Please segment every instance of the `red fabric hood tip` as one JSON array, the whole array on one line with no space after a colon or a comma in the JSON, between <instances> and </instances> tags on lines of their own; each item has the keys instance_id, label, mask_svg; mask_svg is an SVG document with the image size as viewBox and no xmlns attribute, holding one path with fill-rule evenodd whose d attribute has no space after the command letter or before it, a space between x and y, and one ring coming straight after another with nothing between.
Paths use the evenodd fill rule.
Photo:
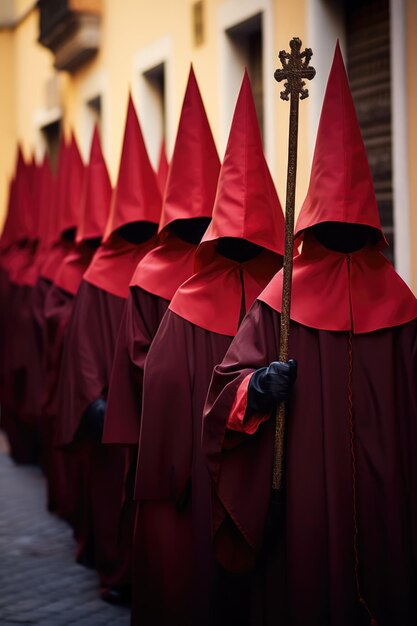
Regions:
<instances>
[{"instance_id":1,"label":"red fabric hood tip","mask_svg":"<svg viewBox=\"0 0 417 626\"><path fill-rule=\"evenodd\" d=\"M50 225L49 223L52 218L51 211L52 204L51 199L53 196L53 181L52 172L48 156L45 154L44 158L39 171L38 199L39 205L39 234L42 250L54 241L51 238Z\"/></svg>"},{"instance_id":2,"label":"red fabric hood tip","mask_svg":"<svg viewBox=\"0 0 417 626\"><path fill-rule=\"evenodd\" d=\"M89 161L85 175L81 203L80 223L77 229L77 235L76 239L77 243L91 239L102 237L108 220L112 191L111 184L107 168L102 152L98 129L96 125L93 133Z\"/></svg>"},{"instance_id":3,"label":"red fabric hood tip","mask_svg":"<svg viewBox=\"0 0 417 626\"><path fill-rule=\"evenodd\" d=\"M246 311L272 277L282 266L284 238L284 215L263 153L262 142L249 77L245 72L233 118L224 160L220 172L212 220L198 248L196 255L197 272L178 289L169 307L173 312L197 326L223 335L234 336L238 329L241 315L243 282ZM241 263L227 259L216 252L215 241L223 237L239 238L258 245L264 249L260 255L249 261ZM219 302L223 308L219 315Z\"/></svg>"},{"instance_id":4,"label":"red fabric hood tip","mask_svg":"<svg viewBox=\"0 0 417 626\"><path fill-rule=\"evenodd\" d=\"M2 253L14 243L16 242L17 224L17 215L15 198L16 196L16 184L14 176L9 183L7 207L7 211L3 229L0 241L0 252Z\"/></svg>"},{"instance_id":5,"label":"red fabric hood tip","mask_svg":"<svg viewBox=\"0 0 417 626\"><path fill-rule=\"evenodd\" d=\"M59 196L60 226L59 230L61 234L67 230L78 227L80 221L81 211L81 203L85 171L85 167L82 160L74 133L72 133L70 145L64 152L62 168L63 167Z\"/></svg>"},{"instance_id":6,"label":"red fabric hood tip","mask_svg":"<svg viewBox=\"0 0 417 626\"><path fill-rule=\"evenodd\" d=\"M20 144L18 148L15 182L16 180L14 203L15 201L16 219L16 234L15 232L16 241L21 241L34 238L34 219L30 195L28 166L25 162Z\"/></svg>"},{"instance_id":7,"label":"red fabric hood tip","mask_svg":"<svg viewBox=\"0 0 417 626\"><path fill-rule=\"evenodd\" d=\"M40 211L40 196L41 174L41 165L38 165L32 155L31 160L27 166L27 188L29 196L29 207L30 215L28 220L29 226L29 239L33 242L39 242L42 233L42 229Z\"/></svg>"},{"instance_id":8,"label":"red fabric hood tip","mask_svg":"<svg viewBox=\"0 0 417 626\"><path fill-rule=\"evenodd\" d=\"M13 215L11 225L13 240L17 245L12 247L9 254L3 259L3 267L7 269L10 281L19 285L33 285L36 279L36 264L34 263L37 246L39 221L38 216L38 205L35 190L35 166L32 161L27 164L24 159L22 151L19 144L17 159L15 182L11 190L10 209Z\"/></svg>"},{"instance_id":9,"label":"red fabric hood tip","mask_svg":"<svg viewBox=\"0 0 417 626\"><path fill-rule=\"evenodd\" d=\"M52 218L49 223L48 240L54 243L58 242L62 236L61 226L62 218L64 211L64 204L66 200L67 181L68 169L67 164L69 153L69 146L65 139L64 133L62 133L60 139L57 168L55 176L53 178L53 188L51 196L52 198Z\"/></svg>"},{"instance_id":10,"label":"red fabric hood tip","mask_svg":"<svg viewBox=\"0 0 417 626\"><path fill-rule=\"evenodd\" d=\"M176 220L206 217L211 218L220 168L220 162L212 134L194 72L191 67L180 117L176 140L169 168L164 197L159 232L165 229L168 225Z\"/></svg>"},{"instance_id":11,"label":"red fabric hood tip","mask_svg":"<svg viewBox=\"0 0 417 626\"><path fill-rule=\"evenodd\" d=\"M38 278L40 268L45 258L47 247L47 235L49 214L50 190L50 186L51 172L48 157L45 155L41 165L36 165L34 161L31 166L32 170L31 175L31 192L32 204L36 218L36 238L34 230L34 237L31 241L31 245L26 247L24 254L26 259L15 278L15 282L23 285L34 286Z\"/></svg>"},{"instance_id":12,"label":"red fabric hood tip","mask_svg":"<svg viewBox=\"0 0 417 626\"><path fill-rule=\"evenodd\" d=\"M368 225L380 232L380 247L388 245L383 235L369 166L339 44L337 42L333 61L324 98L317 135L308 192L297 220L296 235L300 235L305 229L322 222L331 221Z\"/></svg>"},{"instance_id":13,"label":"red fabric hood tip","mask_svg":"<svg viewBox=\"0 0 417 626\"><path fill-rule=\"evenodd\" d=\"M149 160L138 118L135 109L131 96L129 95L126 123L117 183L112 198L110 213L104 237L104 241L108 240L111 234L121 227L129 223L143 221L159 224L162 201L155 173Z\"/></svg>"},{"instance_id":14,"label":"red fabric hood tip","mask_svg":"<svg viewBox=\"0 0 417 626\"><path fill-rule=\"evenodd\" d=\"M153 249L157 242L157 237L156 235L147 241L139 245L130 243L125 240L116 232L110 238L106 243L101 245L95 254L83 277L84 280L100 289L120 298L127 299L129 291L129 285L133 274L138 264L141 260L149 251Z\"/></svg>"},{"instance_id":15,"label":"red fabric hood tip","mask_svg":"<svg viewBox=\"0 0 417 626\"><path fill-rule=\"evenodd\" d=\"M284 244L284 217L280 202L264 155L258 121L249 78L246 69L235 109L227 146L218 181L213 211L213 218L202 239L196 257L201 259L208 244L222 237L231 237L244 239L282 256Z\"/></svg>"},{"instance_id":16,"label":"red fabric hood tip","mask_svg":"<svg viewBox=\"0 0 417 626\"><path fill-rule=\"evenodd\" d=\"M33 184L32 195L34 204L37 206L37 238L38 242L37 253L37 257L47 244L47 240L49 227L49 210L51 186L50 187L52 173L50 167L49 160L46 153L40 165L36 167L35 175L33 179Z\"/></svg>"},{"instance_id":17,"label":"red fabric hood tip","mask_svg":"<svg viewBox=\"0 0 417 626\"><path fill-rule=\"evenodd\" d=\"M157 174L157 179L159 188L162 196L164 195L167 177L168 176L169 164L167 159L165 142L164 139L161 143L158 165Z\"/></svg>"}]
</instances>

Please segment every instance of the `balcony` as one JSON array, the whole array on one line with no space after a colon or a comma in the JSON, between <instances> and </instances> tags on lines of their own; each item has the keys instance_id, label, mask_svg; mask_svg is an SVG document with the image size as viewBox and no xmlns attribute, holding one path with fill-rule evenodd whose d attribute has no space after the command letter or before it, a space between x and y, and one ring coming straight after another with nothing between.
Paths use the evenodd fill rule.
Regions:
<instances>
[{"instance_id":1,"label":"balcony","mask_svg":"<svg viewBox=\"0 0 417 626\"><path fill-rule=\"evenodd\" d=\"M100 42L101 8L101 0L38 0L39 16L39 43L51 50L55 57L54 66L59 70L64 70L72 73L94 56L98 51Z\"/></svg>"}]
</instances>

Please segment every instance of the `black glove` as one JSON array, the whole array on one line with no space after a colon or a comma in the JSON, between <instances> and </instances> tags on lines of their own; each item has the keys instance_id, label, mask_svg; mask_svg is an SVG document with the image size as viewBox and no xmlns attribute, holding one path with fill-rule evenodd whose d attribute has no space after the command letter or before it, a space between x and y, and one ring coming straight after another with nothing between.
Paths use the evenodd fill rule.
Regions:
<instances>
[{"instance_id":1,"label":"black glove","mask_svg":"<svg viewBox=\"0 0 417 626\"><path fill-rule=\"evenodd\" d=\"M92 402L87 408L84 414L85 423L88 431L90 434L96 441L101 442L104 426L104 422L107 403L103 398L99 398Z\"/></svg>"},{"instance_id":2,"label":"black glove","mask_svg":"<svg viewBox=\"0 0 417 626\"><path fill-rule=\"evenodd\" d=\"M250 380L248 388L248 405L253 411L260 412L265 412L273 410L279 403L286 400L297 376L297 362L291 359L287 362L274 361L268 367L259 369L254 372Z\"/></svg>"}]
</instances>

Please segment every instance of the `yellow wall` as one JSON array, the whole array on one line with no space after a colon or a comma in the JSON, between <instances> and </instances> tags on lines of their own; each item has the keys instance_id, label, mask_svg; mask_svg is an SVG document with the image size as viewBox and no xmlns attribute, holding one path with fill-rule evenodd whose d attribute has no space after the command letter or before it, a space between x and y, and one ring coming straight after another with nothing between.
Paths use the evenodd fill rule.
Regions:
<instances>
[{"instance_id":1,"label":"yellow wall","mask_svg":"<svg viewBox=\"0 0 417 626\"><path fill-rule=\"evenodd\" d=\"M62 95L65 129L67 134L73 127L81 142L85 158L89 139L83 136L85 124L85 95L89 82L102 75L106 88L103 105L106 110L103 132L104 149L112 180L116 181L123 131L128 91L132 79L133 59L140 49L163 37L170 36L172 40L172 59L175 89L167 95L175 122L172 126L167 146L172 146L190 64L193 63L216 140L219 146L220 128L220 100L218 70L219 47L218 24L219 7L227 0L207 0L205 4L205 39L203 45L194 48L192 37L191 8L192 0L157 0L155 11L136 0L124 0L122 9L119 0L103 0L102 38L99 54L79 71L72 75L63 72ZM7 80L15 85L3 95L1 123L8 129L11 144L0 151L0 179L3 187L5 175L10 172L14 156L14 138L22 140L26 155L39 140L36 127L38 114L46 109L46 81L55 74L52 54L37 43L38 29L38 12L34 10L12 33L2 33L0 45L13 49L13 54L1 54L1 59L12 59L12 63L7 64ZM304 0L289 2L285 11L274 11L275 31L274 40L276 59L279 48L288 47L289 39L296 34L305 40L306 25ZM285 184L287 155L288 103L279 100L280 85L276 84L276 168L273 172L283 204L285 200ZM302 158L307 149L307 114L308 102L301 105L301 120L299 181L297 197L299 201L303 198L307 181L306 160ZM18 0L14 7L19 15L34 3L27 0Z\"/></svg>"},{"instance_id":2,"label":"yellow wall","mask_svg":"<svg viewBox=\"0 0 417 626\"><path fill-rule=\"evenodd\" d=\"M0 33L0 135L1 139L0 160L0 225L1 225L7 200L8 182L13 172L15 148L16 136L16 121L15 110L16 106L14 66L12 62L14 46L13 37L10 32L4 31Z\"/></svg>"},{"instance_id":3,"label":"yellow wall","mask_svg":"<svg viewBox=\"0 0 417 626\"><path fill-rule=\"evenodd\" d=\"M50 75L50 70L52 63L52 56L48 50L37 44L38 30L38 20L36 11L32 11L16 30L14 34L14 67L16 102L16 127L18 139L22 142L25 154L29 155L35 144L36 134L35 113L38 107L44 105L45 95L45 81Z\"/></svg>"},{"instance_id":4,"label":"yellow wall","mask_svg":"<svg viewBox=\"0 0 417 626\"><path fill-rule=\"evenodd\" d=\"M0 30L0 131L2 139L0 153L0 225L3 221L6 207L8 184L14 169L17 143L21 143L25 156L29 158L34 147L35 139L35 120L34 116L36 107L43 103L43 83L50 70L52 55L36 43L37 35L37 14L35 10L29 11L34 3L28 0L20 0L15 3L14 19L18 18L28 13L13 30L7 29Z\"/></svg>"},{"instance_id":5,"label":"yellow wall","mask_svg":"<svg viewBox=\"0 0 417 626\"><path fill-rule=\"evenodd\" d=\"M173 61L175 76L175 92L167 94L178 120L191 61L193 63L214 133L217 134L218 122L217 88L215 72L211 71L215 53L215 40L210 36L217 6L221 0L211 0L207 5L207 26L209 31L204 45L198 48L193 48L191 37L191 0L158 0L158 10L143 9L143 4L133 0L124 0L122 12L118 1L110 0L103 0L102 40L100 52L96 58L72 77L66 93L66 105L65 118L67 127L79 128L83 113L84 101L80 96L83 86L91 76L99 72L105 72L108 89L105 96L111 117L111 125L104 131L108 133L106 156L113 182L116 179L122 140L128 93L131 84L133 67L133 58L138 51L152 42L168 35L172 37ZM172 144L175 136L171 136L168 143ZM146 120L141 120L142 124L146 125Z\"/></svg>"},{"instance_id":6,"label":"yellow wall","mask_svg":"<svg viewBox=\"0 0 417 626\"><path fill-rule=\"evenodd\" d=\"M417 246L413 245L417 237L417 121L416 117L417 107L417 78L415 68L415 59L417 59L417 42L416 38L417 16L417 2L414 0L408 0L407 13L407 49L408 71L407 79L408 87L408 160L410 199L410 213L411 243L412 267L413 291L417 294Z\"/></svg>"}]
</instances>

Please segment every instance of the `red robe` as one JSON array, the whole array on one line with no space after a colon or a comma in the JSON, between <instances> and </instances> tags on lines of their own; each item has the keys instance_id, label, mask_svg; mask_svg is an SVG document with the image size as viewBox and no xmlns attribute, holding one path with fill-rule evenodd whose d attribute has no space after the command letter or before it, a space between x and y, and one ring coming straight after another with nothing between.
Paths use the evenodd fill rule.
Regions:
<instances>
[{"instance_id":1,"label":"red robe","mask_svg":"<svg viewBox=\"0 0 417 626\"><path fill-rule=\"evenodd\" d=\"M201 433L201 415L214 364L221 361L231 341L231 337L214 333L195 326L169 310L161 324L149 352L145 372L144 388L152 392L144 398L142 426L135 494L140 501L135 532L135 569L137 581L133 624L202 624L208 614L208 589L210 584L212 559L211 555L210 488L208 473L199 453Z\"/></svg>"},{"instance_id":2,"label":"red robe","mask_svg":"<svg viewBox=\"0 0 417 626\"><path fill-rule=\"evenodd\" d=\"M50 508L72 523L76 525L79 475L77 469L73 464L69 468L67 459L63 452L56 448L55 436L59 406L58 384L65 336L72 311L74 299L82 276L94 253L93 249L82 243L81 247L77 247L64 258L51 286L46 295L44 312L45 324L45 345L44 350L46 365L46 376L42 402L42 435L44 451L46 476L48 481L48 499Z\"/></svg>"},{"instance_id":3,"label":"red robe","mask_svg":"<svg viewBox=\"0 0 417 626\"><path fill-rule=\"evenodd\" d=\"M6 272L4 276L3 309L3 342L2 390L3 426L7 432L10 442L12 456L16 462L24 463L37 461L39 449L36 433L25 411L25 404L26 392L29 380L29 374L26 362L26 356L33 350L32 335L29 331L31 312L31 299L33 287L33 268L36 245L28 243L23 245L17 245L10 249L3 261Z\"/></svg>"},{"instance_id":4,"label":"red robe","mask_svg":"<svg viewBox=\"0 0 417 626\"><path fill-rule=\"evenodd\" d=\"M206 407L203 442L216 490L214 523L216 556L225 569L238 571L252 566L252 607L247 604L246 616L251 612L250 624L274 624L350 626L369 623L369 617L358 601L355 587L353 490L352 463L354 458L356 473L359 576L361 592L379 625L415 624L417 617L417 533L417 464L412 449L417 436L417 399L415 385L417 370L417 324L416 320L391 328L351 336L351 346L348 332L329 332L291 323L290 355L298 361L298 376L291 398L287 423L286 472L286 553L284 570L279 544L272 548L264 542L266 521L271 491L273 420L269 418L263 425L255 418L257 430L251 435L236 432L236 421L245 414L244 384L240 388L240 398L236 398L237 390L248 374L276 359L279 336L279 314L263 302L256 302L244 322L222 364L216 368ZM352 357L353 423L349 411L348 384L350 358ZM227 430L228 417L234 405L233 429ZM354 429L354 445L351 449L351 425ZM242 430L248 427L243 418Z\"/></svg>"},{"instance_id":5,"label":"red robe","mask_svg":"<svg viewBox=\"0 0 417 626\"><path fill-rule=\"evenodd\" d=\"M160 624L208 624L213 564L211 537L210 481L205 462L201 454L201 432L203 408L214 366L222 360L238 327L246 308L260 292L281 265L281 257L265 250L254 259L241 264L221 256L212 248L210 256L206 250L207 264L180 287L163 319L147 356L143 386L144 391L135 495L139 502L135 541L135 564L139 578L133 624L152 624L156 614Z\"/></svg>"},{"instance_id":6,"label":"red robe","mask_svg":"<svg viewBox=\"0 0 417 626\"><path fill-rule=\"evenodd\" d=\"M106 398L117 335L125 300L100 289L83 280L77 293L66 333L60 378L60 407L55 436L56 444L68 446L65 452L78 467L82 488L77 501L77 519L78 559L82 558L85 551L94 554L94 561L102 587L123 587L130 582L130 557L128 544L123 551L119 539L119 527L124 493L125 467L128 461L127 453L123 448L103 446L92 438L82 421L82 417L89 404L100 397Z\"/></svg>"},{"instance_id":7,"label":"red robe","mask_svg":"<svg viewBox=\"0 0 417 626\"><path fill-rule=\"evenodd\" d=\"M56 442L61 446L68 446L67 454L76 456L80 454L80 467L83 485L82 493L78 506L81 511L81 528L78 534L80 555L90 540L101 587L126 587L130 581L130 555L133 515L127 504L123 511L126 470L129 466L129 454L124 448L103 446L92 437L82 419L87 407L97 399L107 397L117 335L128 291L128 284L139 259L155 245L154 237L142 245L132 245L115 233L108 242L99 248L85 275L77 294L66 336L60 376L60 409L56 432ZM128 526L120 532L121 519ZM125 539L122 546L120 535Z\"/></svg>"},{"instance_id":8,"label":"red robe","mask_svg":"<svg viewBox=\"0 0 417 626\"><path fill-rule=\"evenodd\" d=\"M103 442L137 446L139 441L143 371L147 353L170 301L179 285L191 276L194 270L194 255L197 246L184 241L168 231L161 236L161 244L148 253L139 263L133 276L117 342L111 377L103 438Z\"/></svg>"},{"instance_id":9,"label":"red robe","mask_svg":"<svg viewBox=\"0 0 417 626\"><path fill-rule=\"evenodd\" d=\"M195 245L184 242L171 233L166 233L163 237L162 243L152 251L139 263L131 282L129 294L120 327L112 370L103 438L103 442L131 446L132 456L136 455L140 432L143 376L145 360L160 323L178 286L193 273ZM134 565L133 572L133 611L136 615L138 591L142 586L141 574ZM133 498L133 486L130 481L126 483L127 500ZM138 559L135 551L142 545L136 541L133 550L134 564ZM155 553L155 560L164 553L163 545ZM169 517L165 517L166 523L169 523Z\"/></svg>"},{"instance_id":10,"label":"red robe","mask_svg":"<svg viewBox=\"0 0 417 626\"><path fill-rule=\"evenodd\" d=\"M137 446L139 440L143 375L144 365L148 351L164 314L168 307L170 301L133 286L130 290L121 321L115 351L109 391L103 442Z\"/></svg>"}]
</instances>

